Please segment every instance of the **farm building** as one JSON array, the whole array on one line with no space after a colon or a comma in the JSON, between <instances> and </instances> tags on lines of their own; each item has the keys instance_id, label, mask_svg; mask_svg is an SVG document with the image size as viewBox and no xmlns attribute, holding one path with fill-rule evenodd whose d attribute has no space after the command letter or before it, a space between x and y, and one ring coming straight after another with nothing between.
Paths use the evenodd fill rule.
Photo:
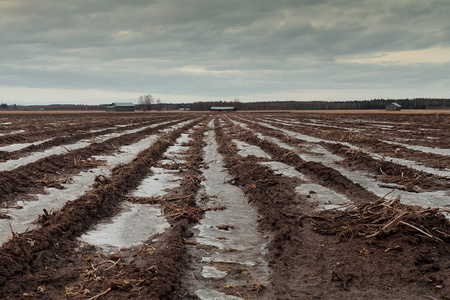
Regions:
<instances>
[{"instance_id":1,"label":"farm building","mask_svg":"<svg viewBox=\"0 0 450 300\"><path fill-rule=\"evenodd\" d=\"M386 111L400 111L401 109L401 105L397 103L393 102L395 103L392 103L386 106Z\"/></svg>"},{"instance_id":2,"label":"farm building","mask_svg":"<svg viewBox=\"0 0 450 300\"><path fill-rule=\"evenodd\" d=\"M109 111L133 111L135 110L135 106L133 103L127 102L116 102L114 103L113 103L109 106L106 107L106 110Z\"/></svg>"},{"instance_id":3,"label":"farm building","mask_svg":"<svg viewBox=\"0 0 450 300\"><path fill-rule=\"evenodd\" d=\"M214 106L210 108L210 110L215 111L236 111L236 108L234 107L222 107Z\"/></svg>"}]
</instances>

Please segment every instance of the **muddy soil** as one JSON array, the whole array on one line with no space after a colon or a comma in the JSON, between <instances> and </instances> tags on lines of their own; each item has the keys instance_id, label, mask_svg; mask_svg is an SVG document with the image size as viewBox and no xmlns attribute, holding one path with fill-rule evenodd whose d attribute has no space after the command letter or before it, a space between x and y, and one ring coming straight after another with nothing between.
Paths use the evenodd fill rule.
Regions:
<instances>
[{"instance_id":1,"label":"muddy soil","mask_svg":"<svg viewBox=\"0 0 450 300\"><path fill-rule=\"evenodd\" d=\"M357 155L341 145L299 141L295 137L263 125L267 123L320 138L324 131L334 132L327 137L351 143L348 129L365 130L376 125L384 133L360 131L355 133L380 141L388 131L398 140L412 136L409 131L420 125L424 128L410 141L401 142L444 149L448 136L449 115L348 115L284 113L211 114L207 113L153 114L93 114L84 119L77 115L52 119L50 115L30 115L36 127L23 120L2 119L1 137L22 135L23 141L34 141L19 130L42 132L61 125L64 134L84 123L78 139L89 131L101 132L116 124L139 127L151 122L164 124L131 134L117 137L113 142L99 143L27 164L10 171L0 172L3 203L12 206L25 197L32 197L44 187L55 186L63 179L101 164L94 157L116 154L120 146L129 145L156 133L154 142L128 163L117 165L109 176L98 176L92 183L93 188L57 211L45 212L40 216L38 228L22 233L11 232L11 239L0 247L0 293L4 299L319 299L450 299L450 223L444 207L408 206L394 190L383 198L355 182L349 175L361 169L374 175L370 180L395 184L397 191L408 190L442 198L448 188L448 179L414 173L394 163L380 167L370 156ZM131 205L150 205L167 224L160 231L148 232L148 238L139 244L110 250L83 241L82 237L103 224L114 222ZM150 180L162 180L154 170L172 175L169 189L147 191L148 196L137 196L132 193ZM301 191L313 186L347 199L345 206L317 209L323 193ZM278 172L267 162L277 162L293 169L298 179ZM250 146L261 155L244 154L243 145ZM344 171L325 161L325 157L332 157ZM173 131L169 128L183 121L192 121ZM139 222L152 222L150 217ZM79 156L78 165L72 163Z\"/></svg>"}]
</instances>

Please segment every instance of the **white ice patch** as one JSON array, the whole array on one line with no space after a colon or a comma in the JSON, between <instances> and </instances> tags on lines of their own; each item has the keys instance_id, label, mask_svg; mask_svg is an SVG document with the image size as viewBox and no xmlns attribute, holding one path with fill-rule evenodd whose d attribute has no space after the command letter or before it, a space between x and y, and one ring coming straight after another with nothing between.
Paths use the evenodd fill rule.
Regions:
<instances>
[{"instance_id":1,"label":"white ice patch","mask_svg":"<svg viewBox=\"0 0 450 300\"><path fill-rule=\"evenodd\" d=\"M82 140L78 142L73 144L61 146L56 146L41 152L36 152L31 154L31 155L14 160L9 160L0 164L0 171L7 171L12 170L16 168L36 161L43 158L48 157L52 155L56 155L66 153L67 151L79 149L89 146L94 141L88 140ZM109 139L123 135L135 133L142 130L158 126L159 124L155 124L141 128L130 130L120 133L112 133L100 136L95 138L96 143L103 142Z\"/></svg>"},{"instance_id":2,"label":"white ice patch","mask_svg":"<svg viewBox=\"0 0 450 300\"><path fill-rule=\"evenodd\" d=\"M327 166L336 170L356 184L360 184L362 187L380 197L381 197L396 189L390 188L380 187L380 183L368 172L361 170L350 170L337 163L343 159L329 152L322 147L323 151L321 156L312 155L307 153L298 154L301 158L307 161L314 161L322 163ZM402 203L416 205L426 208L432 207L433 208L441 208L448 209L450 206L450 191L444 191L422 192L418 193L410 192L396 190L395 196L400 195ZM286 147L282 142L276 143L281 147L292 150L292 146Z\"/></svg>"},{"instance_id":3,"label":"white ice patch","mask_svg":"<svg viewBox=\"0 0 450 300\"><path fill-rule=\"evenodd\" d=\"M6 133L0 133L0 136L10 135L14 134L23 133L26 131L24 130L16 130L18 131L14 131Z\"/></svg>"},{"instance_id":4,"label":"white ice patch","mask_svg":"<svg viewBox=\"0 0 450 300\"><path fill-rule=\"evenodd\" d=\"M110 156L95 156L96 159L105 161L105 165L80 173L72 178L72 183L68 184L61 184L66 188L62 190L50 188L45 189L46 194L37 194L37 201L32 201L22 204L23 209L9 208L0 210L13 218L9 220L5 219L0 219L0 244L4 243L11 235L10 224L14 232L21 233L29 229L33 229L39 227L32 222L38 218L38 216L43 214L44 207L48 212L60 210L68 201L74 200L92 189L91 185L94 181L95 177L99 175L108 176L111 174L111 169L120 164L125 164L131 162L136 156L140 152L146 149L157 139L157 135L152 135L134 144L121 147L118 152Z\"/></svg>"},{"instance_id":5,"label":"white ice patch","mask_svg":"<svg viewBox=\"0 0 450 300\"><path fill-rule=\"evenodd\" d=\"M214 290L206 289L199 289L195 291L196 295L202 300L242 300L242 298L240 298L222 293Z\"/></svg>"},{"instance_id":6,"label":"white ice patch","mask_svg":"<svg viewBox=\"0 0 450 300\"><path fill-rule=\"evenodd\" d=\"M343 195L339 194L332 190L328 188L322 186L318 184L302 184L297 186L295 190L296 192L310 202L317 205L317 210L323 210L336 209L343 208L343 205L348 204L352 204L353 202Z\"/></svg>"},{"instance_id":7,"label":"white ice patch","mask_svg":"<svg viewBox=\"0 0 450 300\"><path fill-rule=\"evenodd\" d=\"M259 163L262 165L266 165L271 169L273 170L275 174L280 174L287 177L300 179L305 181L307 179L305 175L297 171L294 167L281 162L275 161L271 161L267 162L263 162Z\"/></svg>"},{"instance_id":8,"label":"white ice patch","mask_svg":"<svg viewBox=\"0 0 450 300\"><path fill-rule=\"evenodd\" d=\"M38 145L48 141L52 139L46 139L41 141L30 143L23 143L13 144L5 146L0 147L0 151L10 152L15 151L17 151L32 145Z\"/></svg>"},{"instance_id":9,"label":"white ice patch","mask_svg":"<svg viewBox=\"0 0 450 300\"><path fill-rule=\"evenodd\" d=\"M268 265L264 258L267 251L267 237L257 230L257 224L258 214L248 203L242 190L236 186L225 183L231 176L223 169L222 157L217 151L217 144L215 140L213 131L209 131L206 135L205 161L209 162L209 168L202 170L205 180L202 184L207 195L213 196L217 204L224 205L227 209L206 211L204 216L194 228L194 239L201 245L208 247L213 246L218 247L211 253L196 250L192 255L197 256L201 259L199 262L201 270L196 271L209 278L217 278L207 276L224 276L226 282L226 274L218 273L210 267L212 263L218 262L245 265L250 271L253 279L263 283L267 282L269 274ZM194 278L192 288L200 299L240 299L215 291L215 287ZM229 225L229 230L218 229L218 225ZM205 205L200 200L197 205Z\"/></svg>"},{"instance_id":10,"label":"white ice patch","mask_svg":"<svg viewBox=\"0 0 450 300\"><path fill-rule=\"evenodd\" d=\"M141 204L135 204L128 202L124 202L121 206L122 212L110 220L96 225L95 228L82 235L79 239L85 242L100 247L104 251L108 253L116 252L123 248L138 246L153 236L164 232L170 225L162 214L161 209L159 205Z\"/></svg>"},{"instance_id":11,"label":"white ice patch","mask_svg":"<svg viewBox=\"0 0 450 300\"><path fill-rule=\"evenodd\" d=\"M111 127L99 129L91 130L88 132L93 133L94 133L103 131L116 129L118 127L123 127L119 125L115 126L117 127Z\"/></svg>"},{"instance_id":12,"label":"white ice patch","mask_svg":"<svg viewBox=\"0 0 450 300\"><path fill-rule=\"evenodd\" d=\"M383 141L383 142L391 144L398 145L414 150L423 152L435 154L442 155L450 156L450 149L435 148L423 146L413 145L395 142L384 140Z\"/></svg>"},{"instance_id":13,"label":"white ice patch","mask_svg":"<svg viewBox=\"0 0 450 300\"><path fill-rule=\"evenodd\" d=\"M203 266L202 271L202 276L205 278L222 278L226 276L227 274L227 272L221 271L216 268L213 266Z\"/></svg>"},{"instance_id":14,"label":"white ice patch","mask_svg":"<svg viewBox=\"0 0 450 300\"><path fill-rule=\"evenodd\" d=\"M164 196L168 194L168 190L173 189L179 187L182 178L175 174L179 172L175 170L169 170L162 168L152 167L151 170L153 173L153 175L148 177L143 180L141 185L137 189L136 191L132 192L132 196L139 197Z\"/></svg>"},{"instance_id":15,"label":"white ice patch","mask_svg":"<svg viewBox=\"0 0 450 300\"><path fill-rule=\"evenodd\" d=\"M422 166L413 161L390 157L374 153L359 147L357 147L347 142L338 142L330 140L322 139L309 136L294 132L284 129L276 127L266 123L263 123L266 127L284 132L290 136L294 137L298 139L313 143L326 142L328 143L339 144L346 146L352 149L359 150L366 154L367 154L378 160L384 160L388 161L404 166L414 169L423 171L432 174L445 177L450 177L450 171L437 170L429 167Z\"/></svg>"},{"instance_id":16,"label":"white ice patch","mask_svg":"<svg viewBox=\"0 0 450 300\"><path fill-rule=\"evenodd\" d=\"M239 149L238 154L245 157L248 156L253 155L257 157L265 158L270 159L271 157L260 148L256 146L248 144L248 143L241 141L237 140L233 140L237 147Z\"/></svg>"},{"instance_id":17,"label":"white ice patch","mask_svg":"<svg viewBox=\"0 0 450 300\"><path fill-rule=\"evenodd\" d=\"M450 193L446 191L420 192L418 193L396 190L392 188L381 187L377 181L368 172L361 170L350 170L332 161L325 158L323 158L319 161L325 165L338 171L353 182L362 186L362 187L380 197L382 197L393 190L397 192L392 196L396 196L400 195L401 202L420 206L426 208L449 208L450 200Z\"/></svg>"}]
</instances>

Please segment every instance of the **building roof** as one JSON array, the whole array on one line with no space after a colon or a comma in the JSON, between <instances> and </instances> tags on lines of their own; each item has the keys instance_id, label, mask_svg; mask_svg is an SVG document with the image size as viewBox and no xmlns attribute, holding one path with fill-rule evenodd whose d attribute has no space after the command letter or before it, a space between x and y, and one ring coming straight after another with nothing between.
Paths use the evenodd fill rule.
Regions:
<instances>
[{"instance_id":1,"label":"building roof","mask_svg":"<svg viewBox=\"0 0 450 300\"><path fill-rule=\"evenodd\" d=\"M399 108L401 108L401 105L395 102L391 103L391 105L393 105Z\"/></svg>"},{"instance_id":2,"label":"building roof","mask_svg":"<svg viewBox=\"0 0 450 300\"><path fill-rule=\"evenodd\" d=\"M214 110L233 110L236 108L234 107L224 107L214 106L209 109Z\"/></svg>"},{"instance_id":3,"label":"building roof","mask_svg":"<svg viewBox=\"0 0 450 300\"><path fill-rule=\"evenodd\" d=\"M129 102L115 102L110 106L115 107L128 107L132 106L134 107L135 105L133 103Z\"/></svg>"}]
</instances>

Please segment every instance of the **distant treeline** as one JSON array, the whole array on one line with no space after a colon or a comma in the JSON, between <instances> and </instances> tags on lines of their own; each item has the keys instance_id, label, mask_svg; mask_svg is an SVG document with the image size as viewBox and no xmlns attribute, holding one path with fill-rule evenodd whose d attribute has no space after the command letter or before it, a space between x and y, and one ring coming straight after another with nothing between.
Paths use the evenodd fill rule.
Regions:
<instances>
[{"instance_id":1,"label":"distant treeline","mask_svg":"<svg viewBox=\"0 0 450 300\"><path fill-rule=\"evenodd\" d=\"M199 102L196 102L188 106L191 110L209 110L211 106L234 106L238 110L355 110L378 109L385 109L386 106L394 102L400 104L403 109L437 109L450 108L450 99L439 99L417 98L415 99L379 99L365 100L343 101L282 101L260 102L242 103L238 101Z\"/></svg>"},{"instance_id":2,"label":"distant treeline","mask_svg":"<svg viewBox=\"0 0 450 300\"><path fill-rule=\"evenodd\" d=\"M190 103L159 103L151 106L151 110L177 110L208 111L213 106L231 106L236 108L236 110L357 110L380 109L385 109L387 105L395 102L401 105L402 109L450 109L450 99L417 98L413 99L380 99L364 100L342 101L280 101L258 102L249 102L243 103L238 100L228 101L206 101ZM43 105L9 105L5 103L0 103L0 110L37 110L54 111L58 110L71 111L105 111L105 106L111 104L93 105L61 104ZM134 109L141 110L140 105L136 105Z\"/></svg>"}]
</instances>

